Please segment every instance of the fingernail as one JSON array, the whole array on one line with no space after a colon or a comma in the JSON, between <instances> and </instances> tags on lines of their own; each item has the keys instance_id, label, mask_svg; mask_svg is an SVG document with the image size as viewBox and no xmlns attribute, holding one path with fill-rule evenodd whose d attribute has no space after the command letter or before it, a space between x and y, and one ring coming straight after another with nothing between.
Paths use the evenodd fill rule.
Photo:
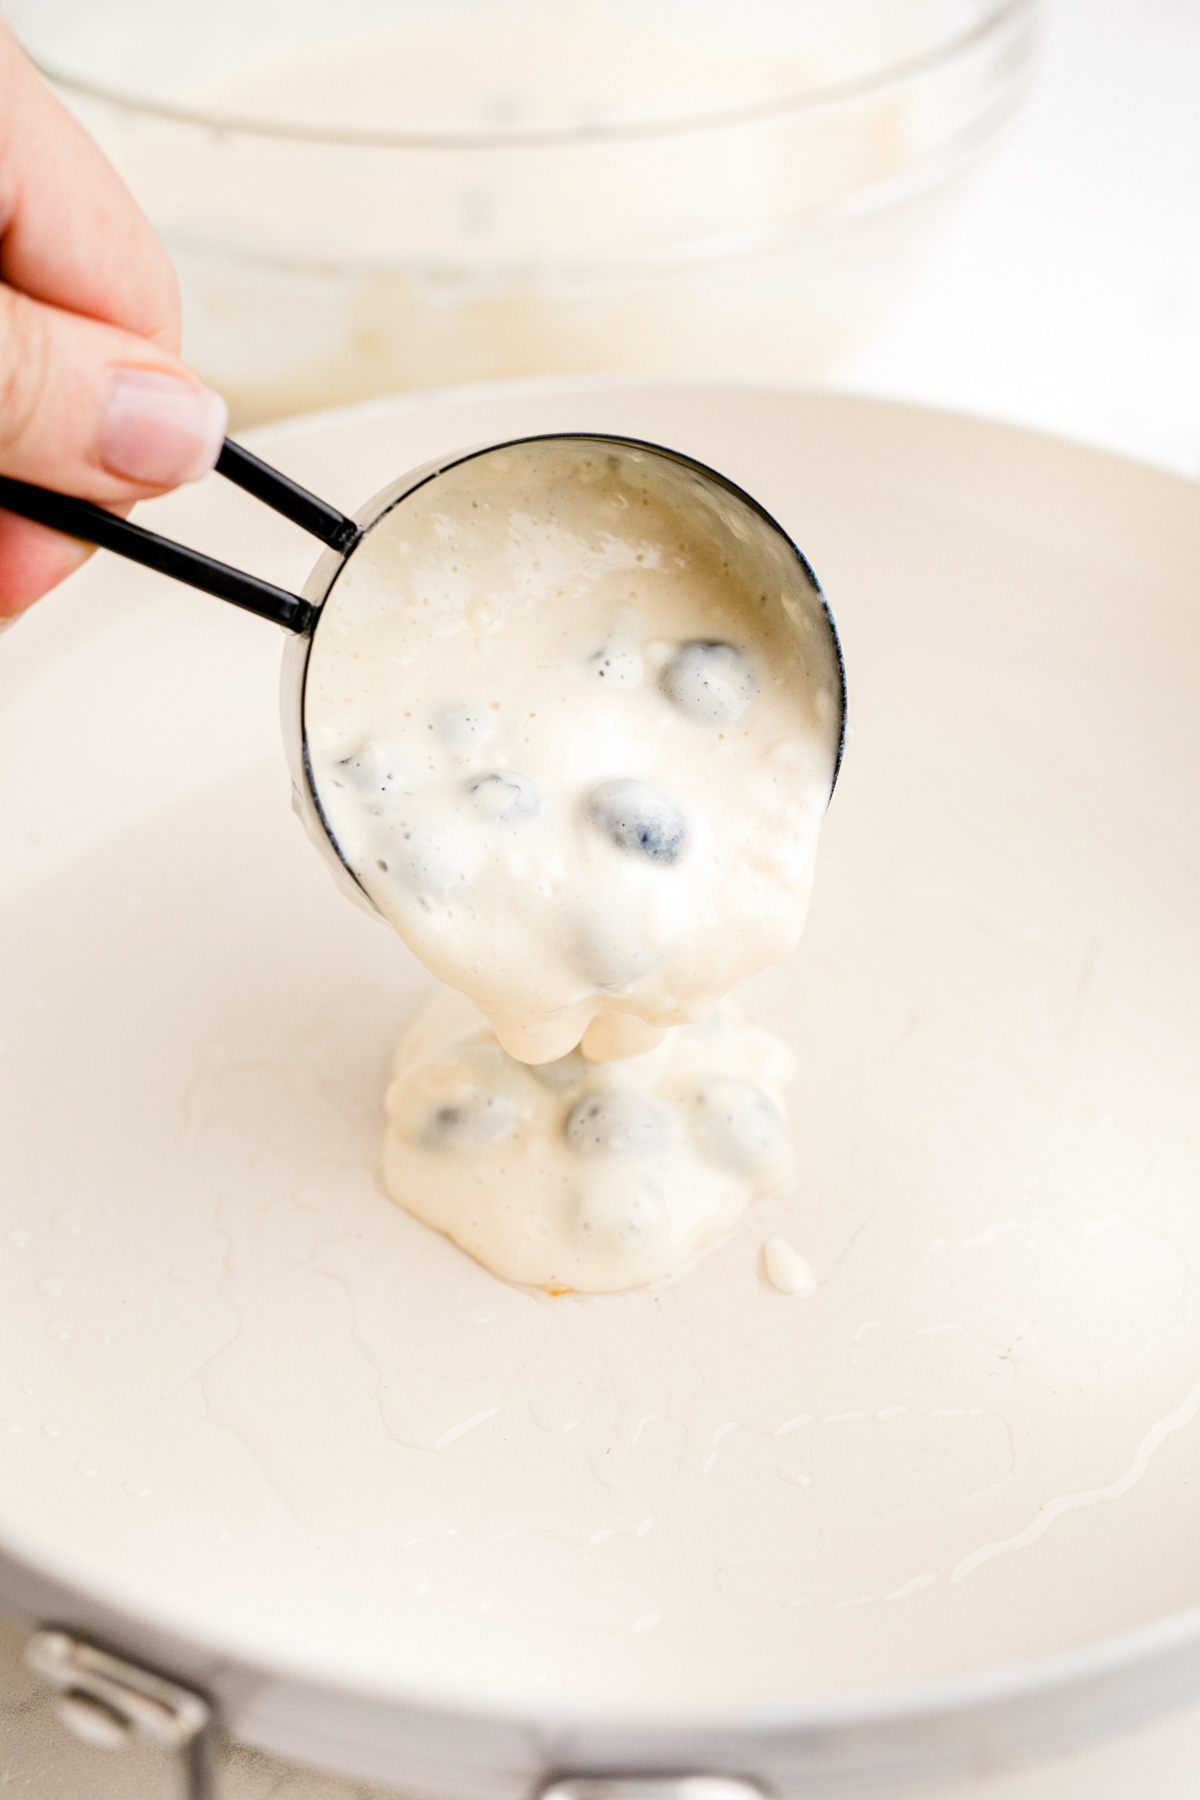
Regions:
<instances>
[{"instance_id":1,"label":"fingernail","mask_svg":"<svg viewBox=\"0 0 1200 1800\"><path fill-rule=\"evenodd\" d=\"M145 369L119 368L111 372L101 420L101 459L111 473L151 485L173 486L201 478L213 468L222 447L228 416L227 404L216 392L182 379Z\"/></svg>"}]
</instances>

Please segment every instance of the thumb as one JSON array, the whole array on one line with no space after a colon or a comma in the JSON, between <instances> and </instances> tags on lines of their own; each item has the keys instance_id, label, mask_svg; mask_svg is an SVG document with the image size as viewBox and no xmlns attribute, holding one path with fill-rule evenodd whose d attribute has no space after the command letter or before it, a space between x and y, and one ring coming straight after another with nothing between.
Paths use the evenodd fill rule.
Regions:
<instances>
[{"instance_id":1,"label":"thumb","mask_svg":"<svg viewBox=\"0 0 1200 1800\"><path fill-rule=\"evenodd\" d=\"M186 366L147 340L100 321L49 306L0 283L0 473L76 496L125 512L134 502L203 476L213 467L222 445L228 411L222 398L203 386ZM0 515L0 615L17 612L71 570L87 552L58 535L8 515Z\"/></svg>"}]
</instances>

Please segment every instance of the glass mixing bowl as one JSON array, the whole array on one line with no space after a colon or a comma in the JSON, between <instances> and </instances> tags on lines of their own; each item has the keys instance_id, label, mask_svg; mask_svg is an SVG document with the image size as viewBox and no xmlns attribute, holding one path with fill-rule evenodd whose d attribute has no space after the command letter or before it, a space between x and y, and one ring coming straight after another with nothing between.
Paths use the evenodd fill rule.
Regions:
<instances>
[{"instance_id":1,"label":"glass mixing bowl","mask_svg":"<svg viewBox=\"0 0 1200 1800\"><path fill-rule=\"evenodd\" d=\"M171 251L184 288L187 356L230 399L235 425L404 388L539 371L628 370L742 378L805 379L827 370L901 293L959 181L1010 116L1026 82L1034 0L648 0L343 0L335 10L320 0L105 0L7 0L7 20L133 189Z\"/></svg>"}]
</instances>

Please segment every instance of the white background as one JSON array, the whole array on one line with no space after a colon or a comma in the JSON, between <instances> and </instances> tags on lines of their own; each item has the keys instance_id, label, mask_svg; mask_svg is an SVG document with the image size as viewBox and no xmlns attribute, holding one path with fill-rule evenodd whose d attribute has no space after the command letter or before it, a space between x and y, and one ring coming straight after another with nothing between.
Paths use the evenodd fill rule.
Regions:
<instances>
[{"instance_id":1,"label":"white background","mask_svg":"<svg viewBox=\"0 0 1200 1800\"><path fill-rule=\"evenodd\" d=\"M901 314L842 375L855 388L1021 422L1130 454L1193 477L1200 475L1200 3L1196 0L1045 0L1038 74L1028 108L970 191L952 233Z\"/></svg>"},{"instance_id":2,"label":"white background","mask_svg":"<svg viewBox=\"0 0 1200 1800\"><path fill-rule=\"evenodd\" d=\"M890 326L842 372L841 383L856 389L1023 423L1147 460L1184 476L1200 478L1200 0L1046 0L1039 72L1029 106L973 187L937 258ZM8 1800L151 1800L167 1791L164 1773L142 1754L131 1761L85 1750L60 1736L35 1688L21 1672L16 1636L0 1627L0 1796ZM1200 1707L1130 1738L1022 1775L984 1778L942 1800L1190 1800L1200 1791ZM257 1758L239 1758L226 1777L227 1800L349 1800L367 1790L293 1774Z\"/></svg>"}]
</instances>

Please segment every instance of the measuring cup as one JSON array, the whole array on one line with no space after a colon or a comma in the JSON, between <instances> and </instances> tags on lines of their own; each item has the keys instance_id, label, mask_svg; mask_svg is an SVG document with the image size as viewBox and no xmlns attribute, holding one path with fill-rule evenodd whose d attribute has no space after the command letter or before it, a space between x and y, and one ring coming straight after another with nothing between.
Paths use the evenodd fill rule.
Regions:
<instances>
[{"instance_id":1,"label":"measuring cup","mask_svg":"<svg viewBox=\"0 0 1200 1800\"><path fill-rule=\"evenodd\" d=\"M383 916L354 871L325 814L308 749L306 682L315 634L338 579L366 536L411 495L454 468L532 443L553 442L621 451L645 462L661 461L699 507L719 515L746 557L746 574L769 584L795 630L815 638L826 681L838 707L836 755L830 792L840 769L845 737L845 675L837 627L810 564L781 526L754 499L722 475L682 453L636 439L596 433L548 433L459 452L423 465L384 488L350 518L227 438L215 470L326 545L299 596L83 501L0 476L0 507L75 538L106 549L283 626L288 633L281 678L282 727L297 812L345 893L377 917Z\"/></svg>"}]
</instances>

